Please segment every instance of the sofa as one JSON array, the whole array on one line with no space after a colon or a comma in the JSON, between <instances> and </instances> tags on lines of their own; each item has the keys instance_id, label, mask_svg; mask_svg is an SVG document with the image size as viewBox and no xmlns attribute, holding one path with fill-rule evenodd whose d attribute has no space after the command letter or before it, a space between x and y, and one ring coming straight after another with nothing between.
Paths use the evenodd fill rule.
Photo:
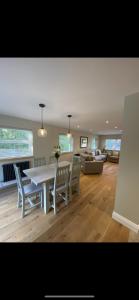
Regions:
<instances>
[{"instance_id":1,"label":"sofa","mask_svg":"<svg viewBox=\"0 0 139 300\"><path fill-rule=\"evenodd\" d=\"M86 154L82 154L80 155L81 161L81 170L82 170L84 174L98 174L102 173L103 169L103 160L99 161L96 161L94 157L91 155Z\"/></svg>"},{"instance_id":2,"label":"sofa","mask_svg":"<svg viewBox=\"0 0 139 300\"><path fill-rule=\"evenodd\" d=\"M81 152L80 155L80 156L84 155L89 156L93 156L94 160L97 161L104 161L104 163L107 159L107 153L100 152L102 151L99 149L93 151L91 151L93 150Z\"/></svg>"}]
</instances>

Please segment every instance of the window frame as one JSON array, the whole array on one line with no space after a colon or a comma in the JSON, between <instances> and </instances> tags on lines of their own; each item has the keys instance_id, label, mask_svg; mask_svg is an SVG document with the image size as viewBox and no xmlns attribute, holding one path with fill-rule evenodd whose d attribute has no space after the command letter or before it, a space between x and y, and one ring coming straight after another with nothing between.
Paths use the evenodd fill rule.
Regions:
<instances>
[{"instance_id":1,"label":"window frame","mask_svg":"<svg viewBox=\"0 0 139 300\"><path fill-rule=\"evenodd\" d=\"M34 139L33 135L33 131L32 129L20 128L10 126L6 127L7 126L0 125L0 129L11 129L24 131L28 131L32 133L32 152L29 156L29 154L25 155L22 154L19 156L14 155L16 156L7 156L3 157L5 156L1 157L0 155L0 161L12 160L17 159L28 158L32 158L34 155L34 142L33 137ZM12 141L11 142L12 144Z\"/></svg>"}]
</instances>

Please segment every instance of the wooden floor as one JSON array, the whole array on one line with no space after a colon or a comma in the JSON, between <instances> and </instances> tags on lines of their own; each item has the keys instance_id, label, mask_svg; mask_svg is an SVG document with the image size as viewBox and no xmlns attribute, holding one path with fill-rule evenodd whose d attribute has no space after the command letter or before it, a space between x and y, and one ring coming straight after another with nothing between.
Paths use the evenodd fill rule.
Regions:
<instances>
[{"instance_id":1,"label":"wooden floor","mask_svg":"<svg viewBox=\"0 0 139 300\"><path fill-rule=\"evenodd\" d=\"M114 205L116 184L118 169L118 164L106 162L104 165L103 175L85 175L81 174L80 187L80 196L75 195L74 193L72 202L69 203L68 207L62 206L58 214L55 217L52 210L46 216L41 208L36 208L23 219L21 217L21 210L16 208L17 192L15 188L0 192L0 242L128 242L130 232L127 228L113 220L111 216L113 211Z\"/></svg>"}]
</instances>

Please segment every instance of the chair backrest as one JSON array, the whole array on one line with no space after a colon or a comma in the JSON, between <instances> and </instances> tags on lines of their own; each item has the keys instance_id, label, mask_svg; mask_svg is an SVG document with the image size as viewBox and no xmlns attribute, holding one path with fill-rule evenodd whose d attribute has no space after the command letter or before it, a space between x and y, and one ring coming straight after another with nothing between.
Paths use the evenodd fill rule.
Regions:
<instances>
[{"instance_id":1,"label":"chair backrest","mask_svg":"<svg viewBox=\"0 0 139 300\"><path fill-rule=\"evenodd\" d=\"M73 158L72 167L70 179L71 180L76 178L78 181L80 177L81 163L81 161L79 157L78 158L78 159Z\"/></svg>"},{"instance_id":2,"label":"chair backrest","mask_svg":"<svg viewBox=\"0 0 139 300\"><path fill-rule=\"evenodd\" d=\"M22 180L19 167L16 166L16 164L12 165L14 166L15 174L17 185L18 190L20 193L20 195L21 193L23 197L24 193L24 192Z\"/></svg>"},{"instance_id":3,"label":"chair backrest","mask_svg":"<svg viewBox=\"0 0 139 300\"><path fill-rule=\"evenodd\" d=\"M65 187L68 187L70 174L70 164L66 166L58 167L56 168L56 172L54 184L54 185L55 190L58 186L65 185Z\"/></svg>"},{"instance_id":4,"label":"chair backrest","mask_svg":"<svg viewBox=\"0 0 139 300\"><path fill-rule=\"evenodd\" d=\"M43 166L41 165L46 165L46 158L44 157L35 157L34 160L34 167Z\"/></svg>"}]
</instances>

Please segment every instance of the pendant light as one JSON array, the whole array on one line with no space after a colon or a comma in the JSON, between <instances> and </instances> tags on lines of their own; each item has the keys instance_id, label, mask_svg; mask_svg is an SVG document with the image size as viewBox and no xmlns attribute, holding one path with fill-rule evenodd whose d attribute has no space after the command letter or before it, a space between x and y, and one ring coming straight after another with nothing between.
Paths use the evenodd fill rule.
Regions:
<instances>
[{"instance_id":1,"label":"pendant light","mask_svg":"<svg viewBox=\"0 0 139 300\"><path fill-rule=\"evenodd\" d=\"M42 128L38 129L38 136L41 137L46 137L47 135L47 130L44 128L43 123L43 109L45 106L45 104L39 104L39 106L41 109L41 127Z\"/></svg>"},{"instance_id":2,"label":"pendant light","mask_svg":"<svg viewBox=\"0 0 139 300\"><path fill-rule=\"evenodd\" d=\"M70 117L71 119L72 115L67 115L67 116L69 119L69 127L67 135L68 138L71 138L72 135L70 131Z\"/></svg>"}]
</instances>

